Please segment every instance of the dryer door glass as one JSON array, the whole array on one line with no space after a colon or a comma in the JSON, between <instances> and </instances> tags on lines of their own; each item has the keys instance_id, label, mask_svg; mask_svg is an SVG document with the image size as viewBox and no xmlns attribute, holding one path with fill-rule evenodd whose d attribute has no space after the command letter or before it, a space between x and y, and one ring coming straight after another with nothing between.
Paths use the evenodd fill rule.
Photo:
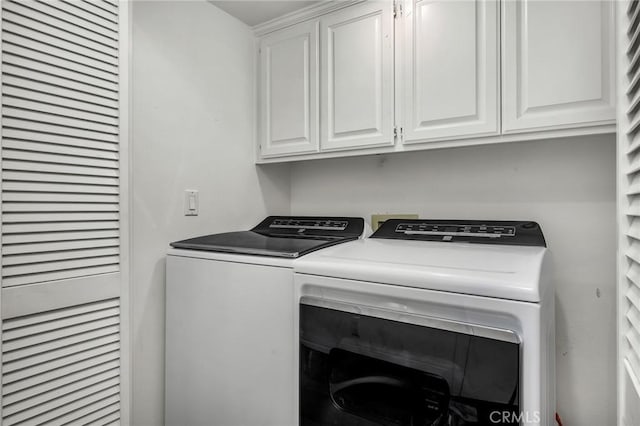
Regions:
<instances>
[{"instance_id":1,"label":"dryer door glass","mask_svg":"<svg viewBox=\"0 0 640 426\"><path fill-rule=\"evenodd\" d=\"M485 425L506 424L503 419L517 419L520 349L518 344L491 339L320 307L300 304L300 424L305 426L318 425L366 426L373 425Z\"/></svg>"}]
</instances>

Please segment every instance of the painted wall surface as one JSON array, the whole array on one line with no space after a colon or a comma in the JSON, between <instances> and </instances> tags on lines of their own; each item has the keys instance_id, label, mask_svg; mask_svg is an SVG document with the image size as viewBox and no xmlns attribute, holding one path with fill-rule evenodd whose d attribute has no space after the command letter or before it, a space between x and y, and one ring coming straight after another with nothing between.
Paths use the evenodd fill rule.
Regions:
<instances>
[{"instance_id":1,"label":"painted wall surface","mask_svg":"<svg viewBox=\"0 0 640 426\"><path fill-rule=\"evenodd\" d=\"M536 220L542 225L555 266L557 327L557 379L558 411L567 425L599 426L616 424L616 320L615 310L616 298L615 271L616 247L615 204L615 139L613 135L483 146L406 154L330 160L296 163L291 170L291 214L331 214L369 217L373 213L417 213L424 218L466 218Z\"/></svg>"},{"instance_id":2,"label":"painted wall surface","mask_svg":"<svg viewBox=\"0 0 640 426\"><path fill-rule=\"evenodd\" d=\"M169 242L188 237L250 227L270 213L287 214L289 207L288 166L255 167L253 163L254 59L254 41L248 27L205 1L135 1L133 5L133 225L132 277L133 363L133 424L137 426L159 426L163 424L164 392L164 359L165 253ZM184 189L200 190L200 216L184 217Z\"/></svg>"}]
</instances>

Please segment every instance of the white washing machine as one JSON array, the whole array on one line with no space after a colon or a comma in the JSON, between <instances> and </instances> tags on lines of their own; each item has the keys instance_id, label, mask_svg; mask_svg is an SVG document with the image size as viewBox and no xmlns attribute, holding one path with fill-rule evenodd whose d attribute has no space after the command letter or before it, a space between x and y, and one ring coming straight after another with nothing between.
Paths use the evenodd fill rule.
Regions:
<instances>
[{"instance_id":1,"label":"white washing machine","mask_svg":"<svg viewBox=\"0 0 640 426\"><path fill-rule=\"evenodd\" d=\"M363 232L364 222L361 218L280 217L269 217L250 231L216 234L172 243L167 259L166 304L166 382L165 425L170 426L216 426L291 425L297 422L294 381L293 276L292 266L297 258L315 250L359 238Z\"/></svg>"},{"instance_id":2,"label":"white washing machine","mask_svg":"<svg viewBox=\"0 0 640 426\"><path fill-rule=\"evenodd\" d=\"M555 421L555 353L554 288L550 279L547 250L541 229L535 222L512 222L443 220L389 220L368 239L355 241L313 253L297 261L294 266L295 299L298 306L294 313L295 327L299 336L295 359L298 365L299 425L314 425L368 426L379 425L553 425Z\"/></svg>"}]
</instances>

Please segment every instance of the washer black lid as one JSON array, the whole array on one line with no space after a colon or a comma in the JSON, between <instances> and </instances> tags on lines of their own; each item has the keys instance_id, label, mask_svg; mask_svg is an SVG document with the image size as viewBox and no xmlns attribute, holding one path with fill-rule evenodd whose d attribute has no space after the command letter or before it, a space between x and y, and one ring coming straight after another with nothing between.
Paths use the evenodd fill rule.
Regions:
<instances>
[{"instance_id":1,"label":"washer black lid","mask_svg":"<svg viewBox=\"0 0 640 426\"><path fill-rule=\"evenodd\" d=\"M341 217L269 216L250 231L229 232L207 235L171 243L172 247L186 249L280 257L295 258L316 250L343 242L356 239L362 235L364 228L364 220L360 218Z\"/></svg>"}]
</instances>

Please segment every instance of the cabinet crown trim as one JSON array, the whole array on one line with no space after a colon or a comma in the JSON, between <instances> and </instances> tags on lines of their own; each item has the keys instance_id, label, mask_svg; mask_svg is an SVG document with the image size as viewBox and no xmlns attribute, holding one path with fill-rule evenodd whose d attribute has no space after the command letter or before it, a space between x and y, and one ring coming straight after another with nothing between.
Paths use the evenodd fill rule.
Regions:
<instances>
[{"instance_id":1,"label":"cabinet crown trim","mask_svg":"<svg viewBox=\"0 0 640 426\"><path fill-rule=\"evenodd\" d=\"M320 16L366 1L364 0L333 0L331 1L324 1L295 11L254 26L252 28L256 37L261 37L275 31L309 20L320 17Z\"/></svg>"}]
</instances>

